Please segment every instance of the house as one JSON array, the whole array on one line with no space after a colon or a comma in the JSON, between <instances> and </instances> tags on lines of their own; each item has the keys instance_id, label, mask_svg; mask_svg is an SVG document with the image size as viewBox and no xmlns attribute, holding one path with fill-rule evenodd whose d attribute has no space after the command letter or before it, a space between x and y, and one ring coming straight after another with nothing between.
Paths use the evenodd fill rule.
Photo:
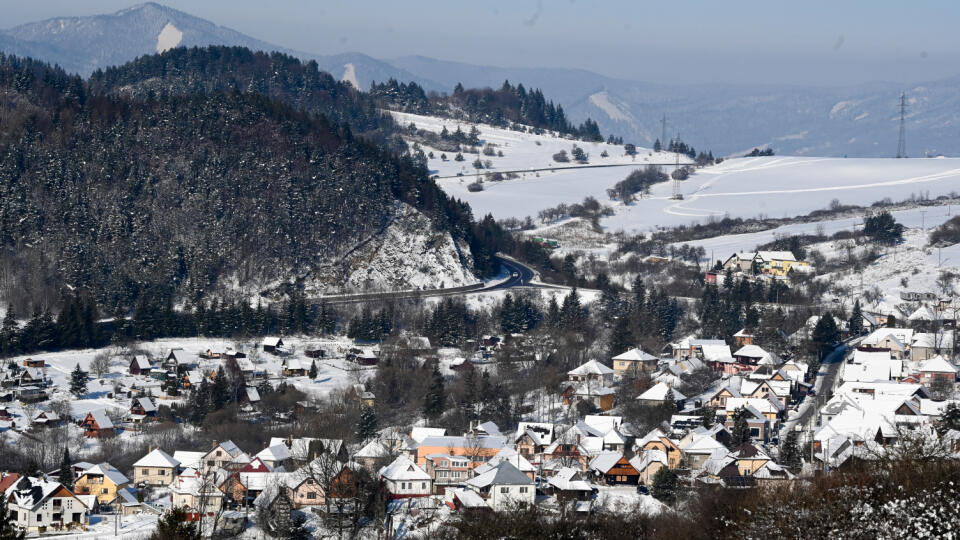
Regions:
<instances>
[{"instance_id":1,"label":"house","mask_svg":"<svg viewBox=\"0 0 960 540\"><path fill-rule=\"evenodd\" d=\"M955 330L945 330L945 331L922 333L915 333L910 345L909 358L913 361L921 361L930 359L942 353L948 353L954 350L954 346Z\"/></svg>"},{"instance_id":2,"label":"house","mask_svg":"<svg viewBox=\"0 0 960 540\"><path fill-rule=\"evenodd\" d=\"M276 354L285 346L282 338L278 337L265 337L263 341L263 351L271 353Z\"/></svg>"},{"instance_id":3,"label":"house","mask_svg":"<svg viewBox=\"0 0 960 540\"><path fill-rule=\"evenodd\" d=\"M669 399L671 394L673 400L680 404L687 398L678 391L673 389L667 384L663 382L659 382L635 398L642 403L649 406L658 406L663 404L665 400Z\"/></svg>"},{"instance_id":4,"label":"house","mask_svg":"<svg viewBox=\"0 0 960 540\"><path fill-rule=\"evenodd\" d=\"M130 483L129 479L109 463L100 463L86 470L78 477L74 484L75 493L81 495L95 495L100 505L112 504L118 497L118 491L126 487Z\"/></svg>"},{"instance_id":5,"label":"house","mask_svg":"<svg viewBox=\"0 0 960 540\"><path fill-rule=\"evenodd\" d=\"M809 263L797 260L792 252L788 251L758 251L754 257L754 261L758 267L761 273L777 276L786 276L790 271L807 272L811 270Z\"/></svg>"},{"instance_id":6,"label":"house","mask_svg":"<svg viewBox=\"0 0 960 540\"><path fill-rule=\"evenodd\" d=\"M182 473L186 469L193 469L198 470L203 467L203 459L207 452L179 451L175 451L173 455L173 459L179 462L178 473Z\"/></svg>"},{"instance_id":7,"label":"house","mask_svg":"<svg viewBox=\"0 0 960 540\"><path fill-rule=\"evenodd\" d=\"M173 348L164 361L164 367L179 374L183 374L192 369L196 368L198 364L197 359L189 355L181 348Z\"/></svg>"},{"instance_id":8,"label":"house","mask_svg":"<svg viewBox=\"0 0 960 540\"><path fill-rule=\"evenodd\" d=\"M536 477L537 469L532 463L514 449L506 448L488 461L476 467L473 471L473 475L480 475L496 467L502 462L509 462L526 475L533 481Z\"/></svg>"},{"instance_id":9,"label":"house","mask_svg":"<svg viewBox=\"0 0 960 540\"><path fill-rule=\"evenodd\" d=\"M480 437L470 436L466 437L452 436L436 436L424 438L416 448L417 465L424 466L427 455L444 453L454 456L463 456L470 459L472 468L488 460L495 455L509 443L508 437L502 436L490 436Z\"/></svg>"},{"instance_id":10,"label":"house","mask_svg":"<svg viewBox=\"0 0 960 540\"><path fill-rule=\"evenodd\" d=\"M198 521L200 513L213 518L223 507L225 495L218 487L219 482L212 477L194 476L178 479L171 486L171 506L180 507L187 509L189 521Z\"/></svg>"},{"instance_id":11,"label":"house","mask_svg":"<svg viewBox=\"0 0 960 540\"><path fill-rule=\"evenodd\" d=\"M42 359L25 358L22 363L24 367L41 369L45 367L45 361Z\"/></svg>"},{"instance_id":12,"label":"house","mask_svg":"<svg viewBox=\"0 0 960 540\"><path fill-rule=\"evenodd\" d=\"M293 358L286 358L283 363L283 372L284 376L292 377L295 376L306 376L308 371L308 370L299 359Z\"/></svg>"},{"instance_id":13,"label":"house","mask_svg":"<svg viewBox=\"0 0 960 540\"><path fill-rule=\"evenodd\" d=\"M467 514L488 514L492 510L485 500L475 491L468 489L451 489L446 492L446 504L451 507L456 511Z\"/></svg>"},{"instance_id":14,"label":"house","mask_svg":"<svg viewBox=\"0 0 960 540\"><path fill-rule=\"evenodd\" d=\"M572 370L568 371L568 380L578 382L591 382L598 383L605 386L612 384L613 380L614 371L610 368L594 360L591 360L583 364Z\"/></svg>"},{"instance_id":15,"label":"house","mask_svg":"<svg viewBox=\"0 0 960 540\"><path fill-rule=\"evenodd\" d=\"M243 452L231 441L221 442L213 441L213 447L203 457L200 462L202 474L206 474L217 469L224 468Z\"/></svg>"},{"instance_id":16,"label":"house","mask_svg":"<svg viewBox=\"0 0 960 540\"><path fill-rule=\"evenodd\" d=\"M917 372L921 383L928 386L939 380L954 383L957 377L957 368L942 356L939 355L922 362L918 365Z\"/></svg>"},{"instance_id":17,"label":"house","mask_svg":"<svg viewBox=\"0 0 960 540\"><path fill-rule=\"evenodd\" d=\"M535 500L535 486L532 480L510 463L505 461L501 463L495 468L488 471L465 482L466 487L478 493L494 511L503 511L526 505L533 505Z\"/></svg>"},{"instance_id":18,"label":"house","mask_svg":"<svg viewBox=\"0 0 960 540\"><path fill-rule=\"evenodd\" d=\"M529 460L535 455L540 453L549 445L553 442L555 428L552 423L520 422L513 441L518 452Z\"/></svg>"},{"instance_id":19,"label":"house","mask_svg":"<svg viewBox=\"0 0 960 540\"><path fill-rule=\"evenodd\" d=\"M754 344L755 339L755 335L751 332L744 328L739 331L733 335L734 343L738 346L750 345Z\"/></svg>"},{"instance_id":20,"label":"house","mask_svg":"<svg viewBox=\"0 0 960 540\"><path fill-rule=\"evenodd\" d=\"M582 444L586 436L577 426L568 429L553 440L555 441L544 449L541 458L542 463L553 462L557 469L564 467L574 467L586 472L591 452Z\"/></svg>"},{"instance_id":21,"label":"house","mask_svg":"<svg viewBox=\"0 0 960 540\"><path fill-rule=\"evenodd\" d=\"M592 495L592 489L589 483L585 479L585 473L577 469L569 467L564 467L559 470L552 476L548 479L546 484L543 488L545 492L554 496L559 502L574 501L589 501Z\"/></svg>"},{"instance_id":22,"label":"house","mask_svg":"<svg viewBox=\"0 0 960 540\"><path fill-rule=\"evenodd\" d=\"M605 485L618 485L623 484L636 485L639 480L639 473L629 461L619 452L605 452L598 455L591 460L588 466L589 470Z\"/></svg>"},{"instance_id":23,"label":"house","mask_svg":"<svg viewBox=\"0 0 960 540\"><path fill-rule=\"evenodd\" d=\"M631 458L630 464L637 473L637 482L644 485L650 485L655 474L662 468L669 467L666 453L660 450L648 450Z\"/></svg>"},{"instance_id":24,"label":"house","mask_svg":"<svg viewBox=\"0 0 960 540\"><path fill-rule=\"evenodd\" d=\"M659 359L656 357L645 352L638 348L634 348L619 355L612 358L614 374L622 376L628 373L634 374L641 373L652 373L656 371Z\"/></svg>"},{"instance_id":25,"label":"house","mask_svg":"<svg viewBox=\"0 0 960 540\"><path fill-rule=\"evenodd\" d=\"M131 419L135 422L152 421L156 421L158 416L158 408L149 397L140 397L133 400L129 411Z\"/></svg>"},{"instance_id":26,"label":"house","mask_svg":"<svg viewBox=\"0 0 960 540\"><path fill-rule=\"evenodd\" d=\"M431 495L433 490L431 476L406 456L398 456L392 463L380 469L378 474L393 499L417 497L425 497Z\"/></svg>"},{"instance_id":27,"label":"house","mask_svg":"<svg viewBox=\"0 0 960 540\"><path fill-rule=\"evenodd\" d=\"M55 413L51 411L36 411L31 420L31 425L35 427L41 428L54 427L60 425L61 421L60 417Z\"/></svg>"},{"instance_id":28,"label":"house","mask_svg":"<svg viewBox=\"0 0 960 540\"><path fill-rule=\"evenodd\" d=\"M254 458L221 480L218 488L230 498L239 503L254 499L262 493L268 484L273 483L283 484L288 475L282 472L276 472L259 458Z\"/></svg>"},{"instance_id":29,"label":"house","mask_svg":"<svg viewBox=\"0 0 960 540\"><path fill-rule=\"evenodd\" d=\"M471 474L471 463L470 459L460 456L452 456L448 454L441 453L428 455L426 459L424 469L427 473L433 482L433 489L436 494L444 494L447 488L451 486L459 485L474 475Z\"/></svg>"},{"instance_id":30,"label":"house","mask_svg":"<svg viewBox=\"0 0 960 540\"><path fill-rule=\"evenodd\" d=\"M138 485L155 486L167 486L172 483L177 473L180 466L180 462L159 448L155 448L142 458L133 464L134 483Z\"/></svg>"},{"instance_id":31,"label":"house","mask_svg":"<svg viewBox=\"0 0 960 540\"><path fill-rule=\"evenodd\" d=\"M256 455L256 458L260 459L272 469L282 468L292 461L292 455L289 447L282 443L267 447Z\"/></svg>"},{"instance_id":32,"label":"house","mask_svg":"<svg viewBox=\"0 0 960 540\"><path fill-rule=\"evenodd\" d=\"M682 462L683 457L683 453L677 442L669 438L659 429L654 429L635 443L635 448L638 453L653 450L658 450L663 452L666 457L669 468L674 469L679 468Z\"/></svg>"},{"instance_id":33,"label":"house","mask_svg":"<svg viewBox=\"0 0 960 540\"><path fill-rule=\"evenodd\" d=\"M709 271L704 273L704 283L711 285L717 285L719 276L717 272Z\"/></svg>"},{"instance_id":34,"label":"house","mask_svg":"<svg viewBox=\"0 0 960 540\"><path fill-rule=\"evenodd\" d=\"M743 346L732 354L736 362L732 367L736 372L753 371L762 365L776 365L781 363L779 358L775 353L769 352L756 345L750 344ZM725 366L725 370L730 369L729 367Z\"/></svg>"},{"instance_id":35,"label":"house","mask_svg":"<svg viewBox=\"0 0 960 540\"><path fill-rule=\"evenodd\" d=\"M39 478L17 476L12 484L7 487L4 493L7 505L9 523L24 531L32 533L42 533L55 530L70 530L86 526L88 519L88 509L74 493L60 483L49 481ZM6 476L0 481L0 485L6 485Z\"/></svg>"},{"instance_id":36,"label":"house","mask_svg":"<svg viewBox=\"0 0 960 540\"><path fill-rule=\"evenodd\" d=\"M584 382L577 385L570 394L567 403L574 403L580 401L585 401L589 402L598 410L603 412L611 410L614 405L616 396L613 388L589 382Z\"/></svg>"},{"instance_id":37,"label":"house","mask_svg":"<svg viewBox=\"0 0 960 540\"><path fill-rule=\"evenodd\" d=\"M150 375L153 367L148 358L144 355L134 355L131 360L128 371L132 375Z\"/></svg>"},{"instance_id":38,"label":"house","mask_svg":"<svg viewBox=\"0 0 960 540\"><path fill-rule=\"evenodd\" d=\"M757 253L741 252L733 254L724 261L722 269L734 272L752 272L753 264L756 254Z\"/></svg>"},{"instance_id":39,"label":"house","mask_svg":"<svg viewBox=\"0 0 960 540\"><path fill-rule=\"evenodd\" d=\"M99 438L112 436L116 434L116 429L111 419L108 417L103 409L96 409L89 412L81 423L81 425L84 429L84 435L91 438Z\"/></svg>"}]
</instances>

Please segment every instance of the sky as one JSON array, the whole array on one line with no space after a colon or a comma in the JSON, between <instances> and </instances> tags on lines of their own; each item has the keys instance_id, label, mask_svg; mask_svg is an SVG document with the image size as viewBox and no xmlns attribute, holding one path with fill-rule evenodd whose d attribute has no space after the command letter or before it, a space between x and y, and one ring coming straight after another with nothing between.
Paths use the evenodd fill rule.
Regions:
<instances>
[{"instance_id":1,"label":"sky","mask_svg":"<svg viewBox=\"0 0 960 540\"><path fill-rule=\"evenodd\" d=\"M274 44L317 54L361 52L384 60L412 54L476 64L510 67L556 67L581 68L620 78L667 83L762 83L834 86L876 81L920 82L960 75L960 33L954 28L960 17L960 2L933 0L926 2L807 0L800 2L682 0L522 0L470 2L443 0L398 1L392 0L168 0L161 3ZM0 0L1 28L53 17L110 13L137 3L129 0L46 0L29 2Z\"/></svg>"}]
</instances>

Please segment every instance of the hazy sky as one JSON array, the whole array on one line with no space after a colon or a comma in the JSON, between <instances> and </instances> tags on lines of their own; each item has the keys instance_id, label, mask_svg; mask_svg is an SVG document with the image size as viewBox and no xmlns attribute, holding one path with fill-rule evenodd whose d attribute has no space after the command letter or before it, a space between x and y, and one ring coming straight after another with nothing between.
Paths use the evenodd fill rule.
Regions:
<instances>
[{"instance_id":1,"label":"hazy sky","mask_svg":"<svg viewBox=\"0 0 960 540\"><path fill-rule=\"evenodd\" d=\"M879 80L917 82L960 74L960 2L934 1L911 3L886 1L803 0L798 2L689 0L648 2L636 0L488 0L477 2L442 0L409 1L169 0L162 3L275 44L321 54L355 51L386 59L414 54L479 64L518 67L576 67L624 78L664 82L758 82L833 85ZM110 0L0 0L0 28L51 17L114 12L137 2Z\"/></svg>"}]
</instances>

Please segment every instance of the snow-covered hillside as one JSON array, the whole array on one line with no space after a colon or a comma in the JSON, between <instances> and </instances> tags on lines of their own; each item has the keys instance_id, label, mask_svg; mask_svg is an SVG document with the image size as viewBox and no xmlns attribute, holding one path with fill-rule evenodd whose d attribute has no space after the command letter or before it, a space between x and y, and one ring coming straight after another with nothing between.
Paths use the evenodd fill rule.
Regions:
<instances>
[{"instance_id":1,"label":"snow-covered hillside","mask_svg":"<svg viewBox=\"0 0 960 540\"><path fill-rule=\"evenodd\" d=\"M484 191L472 192L467 188L477 177L471 164L477 155L469 156L462 162L440 160L440 151L425 147L424 152L434 152L428 166L442 188L451 195L469 203L476 217L491 213L496 219L534 217L545 208L582 201L587 195L613 207L616 214L600 221L607 231L643 232L665 227L702 223L725 217L795 217L828 207L834 199L845 205L866 206L886 198L897 201L923 197L934 198L960 191L960 158L919 159L771 157L729 159L720 164L698 170L690 179L677 184L684 200L674 200L672 181L654 186L649 196L627 205L609 200L606 191L636 168L653 163L672 163L673 155L640 148L636 157L626 156L622 146L574 141L548 136L522 133L479 125L481 142L494 144L504 157L480 155L481 160L492 160L491 172L518 171L519 178L483 183ZM468 123L415 115L394 113L399 122L430 131L471 129ZM554 162L551 156L561 150L570 150L575 143L591 155L587 166ZM604 150L610 155L606 158L599 157ZM663 167L669 173L673 166Z\"/></svg>"}]
</instances>

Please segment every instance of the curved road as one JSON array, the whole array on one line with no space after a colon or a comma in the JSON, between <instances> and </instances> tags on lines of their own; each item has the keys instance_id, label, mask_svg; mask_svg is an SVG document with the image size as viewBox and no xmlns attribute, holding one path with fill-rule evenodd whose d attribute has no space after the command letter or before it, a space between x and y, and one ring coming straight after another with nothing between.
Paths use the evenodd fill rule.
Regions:
<instances>
[{"instance_id":1,"label":"curved road","mask_svg":"<svg viewBox=\"0 0 960 540\"><path fill-rule=\"evenodd\" d=\"M540 276L534 269L519 261L501 255L495 257L510 274L506 280L485 286L481 284L470 286L445 289L413 290L326 296L310 299L314 303L324 302L328 304L343 304L364 302L372 300L418 298L450 296L456 296L521 287L534 288L567 289L563 286L541 283L536 280Z\"/></svg>"}]
</instances>

